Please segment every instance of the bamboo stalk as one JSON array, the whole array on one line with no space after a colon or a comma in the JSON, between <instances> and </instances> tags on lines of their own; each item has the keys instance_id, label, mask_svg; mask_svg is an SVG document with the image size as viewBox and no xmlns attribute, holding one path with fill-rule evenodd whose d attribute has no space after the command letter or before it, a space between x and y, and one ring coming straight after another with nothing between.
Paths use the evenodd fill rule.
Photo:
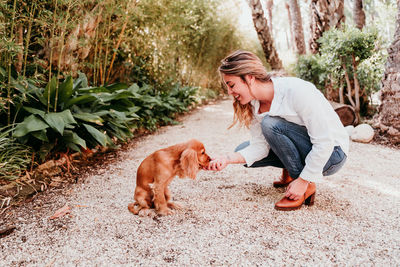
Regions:
<instances>
[{"instance_id":1,"label":"bamboo stalk","mask_svg":"<svg viewBox=\"0 0 400 267\"><path fill-rule=\"evenodd\" d=\"M106 72L107 65L107 61L109 45L108 43L109 43L111 27L111 21L112 13L113 13L112 11L108 18L108 25L106 38L105 42L106 48L104 60L104 69L103 71L104 75L102 80L101 81L101 82L104 86L105 82Z\"/></svg>"},{"instance_id":2,"label":"bamboo stalk","mask_svg":"<svg viewBox=\"0 0 400 267\"><path fill-rule=\"evenodd\" d=\"M26 45L25 49L24 64L23 76L25 79L26 74L27 58L29 50L30 40L31 33L33 21L34 16L36 9L36 2L35 0L32 4L30 11L28 27L28 29L25 43Z\"/></svg>"},{"instance_id":3,"label":"bamboo stalk","mask_svg":"<svg viewBox=\"0 0 400 267\"><path fill-rule=\"evenodd\" d=\"M8 100L7 105L7 125L10 125L11 119L11 78L12 60L12 56L10 52L8 55L8 72L7 99ZM10 40L13 41L14 37L14 23L16 11L16 0L14 0L13 5L12 21L11 24Z\"/></svg>"},{"instance_id":4,"label":"bamboo stalk","mask_svg":"<svg viewBox=\"0 0 400 267\"><path fill-rule=\"evenodd\" d=\"M63 51L65 47L64 41L65 37L66 29L68 22L70 13L71 3L72 0L69 0L67 10L66 17L64 23L63 28L61 32L61 49L59 54L58 63L57 82L54 107L54 112L58 111L57 110L58 94L59 87L58 84L58 79L60 75L61 63L63 52Z\"/></svg>"},{"instance_id":5,"label":"bamboo stalk","mask_svg":"<svg viewBox=\"0 0 400 267\"><path fill-rule=\"evenodd\" d=\"M49 69L49 82L51 81L52 71L52 65L53 47L53 41L56 24L55 17L56 19L57 5L57 0L55 0L55 9L53 15L53 27L51 32L50 45L50 50ZM47 108L47 112L51 111L50 110L50 86L49 86L48 90Z\"/></svg>"},{"instance_id":6,"label":"bamboo stalk","mask_svg":"<svg viewBox=\"0 0 400 267\"><path fill-rule=\"evenodd\" d=\"M125 20L122 28L116 45L114 49L114 51L108 72L107 77L105 81L107 83L110 77L110 76L115 58L117 53L117 51L119 47L127 25L128 19L128 9L130 1L129 1L127 5L126 11L125 14Z\"/></svg>"},{"instance_id":7,"label":"bamboo stalk","mask_svg":"<svg viewBox=\"0 0 400 267\"><path fill-rule=\"evenodd\" d=\"M102 65L100 61L99 66L99 74L100 82L102 82L103 78Z\"/></svg>"},{"instance_id":8,"label":"bamboo stalk","mask_svg":"<svg viewBox=\"0 0 400 267\"><path fill-rule=\"evenodd\" d=\"M100 42L99 44L98 51L98 63L97 61L98 66L96 67L98 67L96 71L98 75L98 81L96 80L96 86L98 82L100 84L98 85L102 85L103 76L102 73L102 64L103 46L103 38L100 38ZM104 32L104 27L99 28L99 29L98 33L99 37L101 37L103 33ZM101 32L100 33L101 28L103 31Z\"/></svg>"},{"instance_id":9,"label":"bamboo stalk","mask_svg":"<svg viewBox=\"0 0 400 267\"><path fill-rule=\"evenodd\" d=\"M98 43L99 31L97 26L95 30L96 31L95 36L95 48L94 52L93 69L93 85L96 86L97 84L97 79L96 81L97 75L97 57L98 47Z\"/></svg>"},{"instance_id":10,"label":"bamboo stalk","mask_svg":"<svg viewBox=\"0 0 400 267\"><path fill-rule=\"evenodd\" d=\"M102 76L102 61L101 61L103 49L103 44L101 40L99 46L98 51L98 60L97 64L98 64L97 68L98 80L96 78L96 86L98 81L101 85L103 77Z\"/></svg>"},{"instance_id":11,"label":"bamboo stalk","mask_svg":"<svg viewBox=\"0 0 400 267\"><path fill-rule=\"evenodd\" d=\"M52 74L52 65L53 47L53 40L55 32L56 25L56 21L57 9L58 0L54 0L55 6L53 14L53 26L51 32L51 36L49 45L50 49L49 69L49 82L50 82Z\"/></svg>"},{"instance_id":12,"label":"bamboo stalk","mask_svg":"<svg viewBox=\"0 0 400 267\"><path fill-rule=\"evenodd\" d=\"M16 41L17 45L22 49L19 51L18 50L16 65L15 67L17 72L20 73L22 69L23 59L23 52L24 48L23 43L23 27L20 23L20 25L18 25L18 34L16 37Z\"/></svg>"}]
</instances>

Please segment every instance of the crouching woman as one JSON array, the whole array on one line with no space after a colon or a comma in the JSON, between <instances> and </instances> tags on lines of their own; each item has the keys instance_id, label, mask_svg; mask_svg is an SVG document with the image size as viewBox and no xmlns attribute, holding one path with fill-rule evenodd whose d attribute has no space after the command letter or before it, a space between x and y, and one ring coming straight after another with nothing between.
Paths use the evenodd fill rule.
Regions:
<instances>
[{"instance_id":1,"label":"crouching woman","mask_svg":"<svg viewBox=\"0 0 400 267\"><path fill-rule=\"evenodd\" d=\"M234 152L227 153L214 159L209 165L208 170L220 171L230 164L244 164L248 167L262 167L271 166L282 168L282 175L279 180L273 183L274 187L287 187L285 194L282 199L275 204L275 208L279 210L294 210L299 208L304 204L313 205L316 189L315 182L321 180L322 176L333 175L345 164L349 147L349 137L342 123L330 104L319 90L311 83L295 77L273 77L267 72L260 59L254 53L239 50L227 56L219 67L219 72L229 94L233 96L234 120L232 126L237 123L248 128L251 134L251 139L239 145Z\"/></svg>"}]
</instances>

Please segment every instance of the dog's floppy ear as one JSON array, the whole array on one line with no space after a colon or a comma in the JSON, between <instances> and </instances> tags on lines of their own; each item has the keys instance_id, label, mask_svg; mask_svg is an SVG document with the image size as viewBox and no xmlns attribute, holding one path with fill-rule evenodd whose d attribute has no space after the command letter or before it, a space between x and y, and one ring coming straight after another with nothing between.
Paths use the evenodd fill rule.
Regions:
<instances>
[{"instance_id":1,"label":"dog's floppy ear","mask_svg":"<svg viewBox=\"0 0 400 267\"><path fill-rule=\"evenodd\" d=\"M199 170L199 166L197 157L197 153L195 150L188 148L183 151L181 155L180 160L181 169L182 169L185 176L195 179L198 171Z\"/></svg>"}]
</instances>

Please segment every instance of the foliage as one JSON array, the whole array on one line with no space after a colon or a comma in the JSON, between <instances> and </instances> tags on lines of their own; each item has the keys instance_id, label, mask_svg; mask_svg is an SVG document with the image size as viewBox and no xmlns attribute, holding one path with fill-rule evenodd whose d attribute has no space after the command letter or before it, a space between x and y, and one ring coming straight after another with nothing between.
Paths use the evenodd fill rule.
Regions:
<instances>
[{"instance_id":1,"label":"foliage","mask_svg":"<svg viewBox=\"0 0 400 267\"><path fill-rule=\"evenodd\" d=\"M339 102L341 96L346 103L353 105L356 109L361 111L363 115L367 115L369 103L367 97L379 90L382 76L384 69L384 63L386 59L385 50L381 48L381 42L376 31L361 31L355 28L345 27L343 30L333 29L324 33L324 35L318 41L321 45L320 50L320 54L300 57L295 69L296 74L300 77L314 83L321 91L325 92L327 98ZM359 100L356 99L357 84L359 84ZM340 96L340 87L342 87L344 95ZM361 102L360 106L357 109L357 101Z\"/></svg>"},{"instance_id":2,"label":"foliage","mask_svg":"<svg viewBox=\"0 0 400 267\"><path fill-rule=\"evenodd\" d=\"M240 47L240 40L232 23L233 19L219 12L220 0L192 1L142 0L123 0L119 1L103 0L99 1L85 0L80 1L68 0L18 1L0 1L0 82L0 127L8 125L14 128L14 137L45 155L51 151L62 151L68 148L78 151L83 147L99 145L113 145L116 140L125 140L131 136L134 129L141 127L153 130L159 125L173 123L175 114L184 111L194 103L200 85L212 88L213 82L219 80L215 70L221 57L233 49ZM201 88L210 96L217 96L208 89ZM215 87L219 87L219 82L215 82Z\"/></svg>"},{"instance_id":3,"label":"foliage","mask_svg":"<svg viewBox=\"0 0 400 267\"><path fill-rule=\"evenodd\" d=\"M360 63L357 73L359 78L361 87L369 97L374 93L380 90L384 71L384 66L387 60L387 49L381 49L372 54L371 56Z\"/></svg>"},{"instance_id":4,"label":"foliage","mask_svg":"<svg viewBox=\"0 0 400 267\"><path fill-rule=\"evenodd\" d=\"M317 54L311 54L309 55L300 55L297 63L295 67L295 72L297 76L303 79L311 82L320 90L324 92L325 90L325 83L327 79L328 70L322 62L321 55Z\"/></svg>"},{"instance_id":5,"label":"foliage","mask_svg":"<svg viewBox=\"0 0 400 267\"><path fill-rule=\"evenodd\" d=\"M13 180L19 177L22 171L26 169L29 165L31 161L31 155L32 153L29 147L16 142L15 138L11 137L10 133L12 129L9 127L5 127L0 129L0 176L2 179Z\"/></svg>"},{"instance_id":6,"label":"foliage","mask_svg":"<svg viewBox=\"0 0 400 267\"><path fill-rule=\"evenodd\" d=\"M35 87L34 84L36 84L38 80L30 79L23 79L23 77L17 73L12 66L10 73L7 73L5 69L0 66L0 127L4 127L8 125L13 124L15 120L15 116L19 111L24 103L27 99L30 90Z\"/></svg>"},{"instance_id":7,"label":"foliage","mask_svg":"<svg viewBox=\"0 0 400 267\"><path fill-rule=\"evenodd\" d=\"M177 84L168 92L157 92L153 87L146 85L140 87L136 84L128 85L121 83L114 84L102 87L89 87L87 79L83 73L74 81L70 76L57 86L55 77L43 88L32 87L26 102L16 118L18 123L12 135L17 138L23 143L27 143L43 152L48 152L54 148L62 151L68 148L79 152L82 148L98 146L114 146L113 138L124 141L133 136L132 131L137 128L142 127L153 131L156 126L173 122L174 114L185 111L195 102L194 96L199 88L193 87L183 87Z\"/></svg>"},{"instance_id":8,"label":"foliage","mask_svg":"<svg viewBox=\"0 0 400 267\"><path fill-rule=\"evenodd\" d=\"M144 83L151 85L158 90L168 90L173 83L179 82L184 85L211 85L209 81L218 79L215 70L221 57L233 49L240 47L241 42L233 26L233 18L218 10L223 0L190 1L146 0L120 0L117 5L113 0L92 1L88 0L77 1L73 0L25 0L23 1L2 1L0 5L0 46L0 63L8 73L9 65L13 65L19 74L26 77L50 81L53 75L76 76L79 71L86 73L92 85L102 85L118 82L136 83L140 86Z\"/></svg>"}]
</instances>

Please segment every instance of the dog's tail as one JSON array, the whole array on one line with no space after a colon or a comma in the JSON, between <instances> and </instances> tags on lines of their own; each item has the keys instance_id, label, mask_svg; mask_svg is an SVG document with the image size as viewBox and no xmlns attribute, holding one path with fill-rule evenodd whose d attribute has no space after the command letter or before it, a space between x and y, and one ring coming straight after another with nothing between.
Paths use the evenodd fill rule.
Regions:
<instances>
[{"instance_id":1,"label":"dog's tail","mask_svg":"<svg viewBox=\"0 0 400 267\"><path fill-rule=\"evenodd\" d=\"M133 214L138 215L139 211L141 210L141 206L139 206L137 202L133 202L135 203L129 203L128 206L128 210L133 213Z\"/></svg>"}]
</instances>

